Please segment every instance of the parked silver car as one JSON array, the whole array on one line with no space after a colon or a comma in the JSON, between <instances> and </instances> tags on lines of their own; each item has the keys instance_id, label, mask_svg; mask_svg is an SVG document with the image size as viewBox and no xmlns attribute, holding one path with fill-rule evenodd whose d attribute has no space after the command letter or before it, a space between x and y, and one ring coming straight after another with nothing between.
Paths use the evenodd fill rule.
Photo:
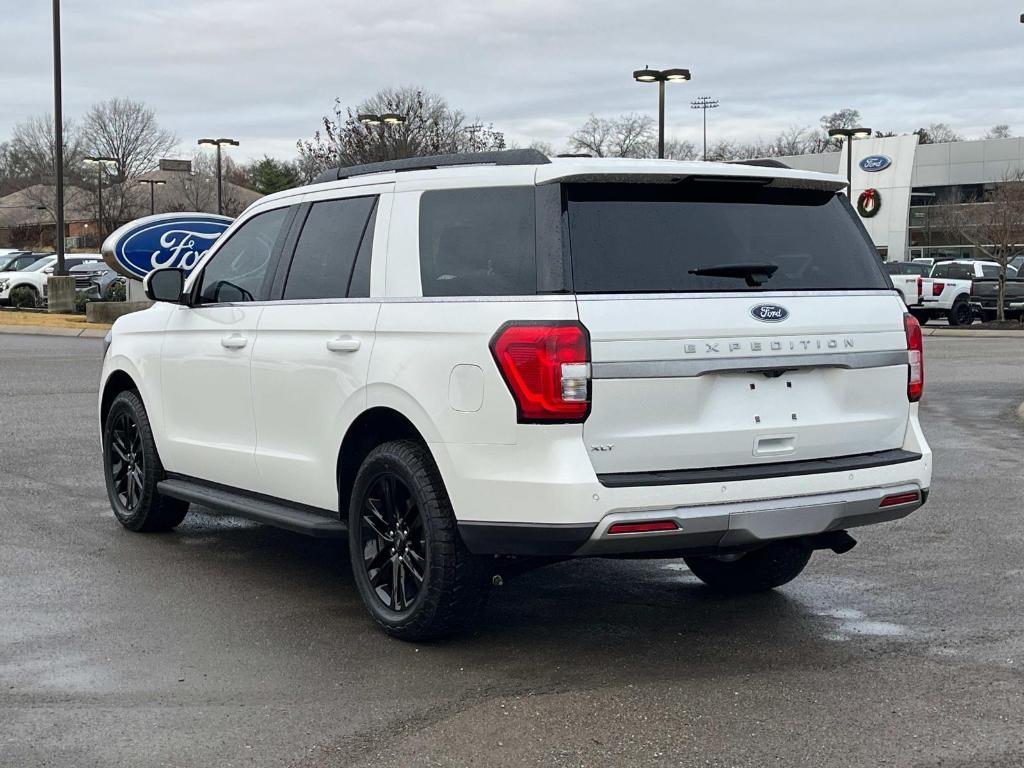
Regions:
<instances>
[{"instance_id":1,"label":"parked silver car","mask_svg":"<svg viewBox=\"0 0 1024 768\"><path fill-rule=\"evenodd\" d=\"M125 284L125 279L103 262L94 262L69 269L69 274L74 277L76 290L80 292L85 292L88 298L95 300L108 300L111 286L117 283Z\"/></svg>"}]
</instances>

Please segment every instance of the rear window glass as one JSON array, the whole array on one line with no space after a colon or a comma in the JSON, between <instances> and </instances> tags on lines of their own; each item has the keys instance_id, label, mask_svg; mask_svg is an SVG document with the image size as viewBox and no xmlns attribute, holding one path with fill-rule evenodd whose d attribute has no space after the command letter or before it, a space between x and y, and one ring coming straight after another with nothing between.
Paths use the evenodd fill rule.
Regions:
<instances>
[{"instance_id":1,"label":"rear window glass","mask_svg":"<svg viewBox=\"0 0 1024 768\"><path fill-rule=\"evenodd\" d=\"M885 264L886 271L891 275L913 275L926 276L930 270L930 266L921 263L905 262L889 262Z\"/></svg>"},{"instance_id":2,"label":"rear window glass","mask_svg":"<svg viewBox=\"0 0 1024 768\"><path fill-rule=\"evenodd\" d=\"M677 184L568 184L566 194L574 288L577 293L647 293L670 292L888 289L888 284L875 250L851 208L836 193L806 189L770 188L755 183L694 180Z\"/></svg>"},{"instance_id":3,"label":"rear window glass","mask_svg":"<svg viewBox=\"0 0 1024 768\"><path fill-rule=\"evenodd\" d=\"M999 269L998 265L992 264L986 264L982 266L982 271L983 277L988 278L997 278L999 274Z\"/></svg>"},{"instance_id":4,"label":"rear window glass","mask_svg":"<svg viewBox=\"0 0 1024 768\"><path fill-rule=\"evenodd\" d=\"M421 196L419 233L421 281L423 296L483 296L532 295L537 293L536 243L534 188L530 186L427 191Z\"/></svg>"}]
</instances>

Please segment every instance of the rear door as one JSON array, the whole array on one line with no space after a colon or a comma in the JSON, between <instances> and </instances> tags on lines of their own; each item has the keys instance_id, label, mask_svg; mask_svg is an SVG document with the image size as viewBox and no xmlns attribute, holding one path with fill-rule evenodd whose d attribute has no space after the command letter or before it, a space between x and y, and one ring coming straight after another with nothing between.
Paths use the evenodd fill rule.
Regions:
<instances>
[{"instance_id":1,"label":"rear door","mask_svg":"<svg viewBox=\"0 0 1024 768\"><path fill-rule=\"evenodd\" d=\"M583 428L594 469L605 473L724 467L861 454L902 447L909 414L904 304L892 291L871 246L845 199L824 191L765 187L763 183L693 183L645 185L596 184L566 185L566 206L573 277L580 318L592 335L592 411Z\"/></svg>"},{"instance_id":2,"label":"rear door","mask_svg":"<svg viewBox=\"0 0 1024 768\"><path fill-rule=\"evenodd\" d=\"M321 508L337 510L337 459L341 440L351 421L365 409L365 386L380 304L383 276L381 268L376 294L370 291L375 252L384 254L391 183L307 195L295 221L284 258L279 267L273 301L266 306L259 321L259 333L252 360L253 404L256 422L256 459L259 492Z\"/></svg>"}]
</instances>

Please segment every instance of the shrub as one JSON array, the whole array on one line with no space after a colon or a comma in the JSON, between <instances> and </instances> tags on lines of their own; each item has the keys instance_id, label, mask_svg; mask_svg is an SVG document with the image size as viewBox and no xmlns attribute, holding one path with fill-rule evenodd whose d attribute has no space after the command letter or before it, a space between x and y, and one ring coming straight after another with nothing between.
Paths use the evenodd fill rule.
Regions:
<instances>
[{"instance_id":1,"label":"shrub","mask_svg":"<svg viewBox=\"0 0 1024 768\"><path fill-rule=\"evenodd\" d=\"M84 314L86 311L86 305L92 301L84 291L75 292L74 307L76 313Z\"/></svg>"},{"instance_id":2,"label":"shrub","mask_svg":"<svg viewBox=\"0 0 1024 768\"><path fill-rule=\"evenodd\" d=\"M13 307L24 308L35 308L38 304L38 295L34 289L28 286L18 286L11 291L9 297L10 302Z\"/></svg>"},{"instance_id":3,"label":"shrub","mask_svg":"<svg viewBox=\"0 0 1024 768\"><path fill-rule=\"evenodd\" d=\"M126 300L126 286L124 282L119 280L113 282L108 286L107 290L106 301L121 302Z\"/></svg>"}]
</instances>

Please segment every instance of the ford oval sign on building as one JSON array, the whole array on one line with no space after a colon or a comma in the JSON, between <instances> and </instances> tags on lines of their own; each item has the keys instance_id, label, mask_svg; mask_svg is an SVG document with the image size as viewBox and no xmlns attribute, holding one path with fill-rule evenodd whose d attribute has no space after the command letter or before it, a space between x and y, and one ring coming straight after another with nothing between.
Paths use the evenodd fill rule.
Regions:
<instances>
[{"instance_id":1,"label":"ford oval sign on building","mask_svg":"<svg viewBox=\"0 0 1024 768\"><path fill-rule=\"evenodd\" d=\"M858 165L863 171L870 172L877 172L887 169L892 163L891 158L885 155L872 155L862 159Z\"/></svg>"},{"instance_id":2,"label":"ford oval sign on building","mask_svg":"<svg viewBox=\"0 0 1024 768\"><path fill-rule=\"evenodd\" d=\"M193 269L219 237L233 222L232 218L206 213L170 213L143 217L124 225L107 237L102 246L103 259L114 270L127 277L140 280L152 271L167 267L178 267L187 271Z\"/></svg>"}]
</instances>

